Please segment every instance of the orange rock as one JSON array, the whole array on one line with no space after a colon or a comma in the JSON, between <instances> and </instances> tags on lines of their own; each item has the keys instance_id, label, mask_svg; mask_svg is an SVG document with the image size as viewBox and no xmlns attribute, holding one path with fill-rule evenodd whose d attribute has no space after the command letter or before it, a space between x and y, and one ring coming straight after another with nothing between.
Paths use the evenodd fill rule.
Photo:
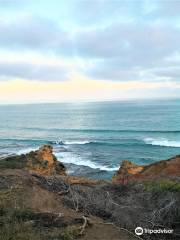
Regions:
<instances>
[{"instance_id":1,"label":"orange rock","mask_svg":"<svg viewBox=\"0 0 180 240\"><path fill-rule=\"evenodd\" d=\"M27 169L32 172L43 175L50 175L55 174L66 175L66 170L64 165L60 162L57 159L53 153L53 149L52 146L48 145L43 145L39 150L30 152L31 153L26 154L27 162Z\"/></svg>"},{"instance_id":2,"label":"orange rock","mask_svg":"<svg viewBox=\"0 0 180 240\"><path fill-rule=\"evenodd\" d=\"M172 177L176 177L180 176L180 155L179 155L175 157L167 160L163 160L146 166L139 166L129 161L123 161L121 166L115 175L113 176L112 181L114 183L119 183L126 184L126 183L134 181L151 180L159 178Z\"/></svg>"}]
</instances>

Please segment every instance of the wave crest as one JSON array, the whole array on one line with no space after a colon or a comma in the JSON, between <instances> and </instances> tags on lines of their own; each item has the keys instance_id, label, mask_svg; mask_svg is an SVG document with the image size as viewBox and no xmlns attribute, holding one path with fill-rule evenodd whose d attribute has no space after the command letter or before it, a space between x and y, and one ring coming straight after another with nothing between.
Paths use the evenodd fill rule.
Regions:
<instances>
[{"instance_id":1,"label":"wave crest","mask_svg":"<svg viewBox=\"0 0 180 240\"><path fill-rule=\"evenodd\" d=\"M147 138L143 140L145 141L144 142L147 144L149 144L157 146L172 147L176 148L180 148L180 141L175 141L162 138L160 139Z\"/></svg>"},{"instance_id":2,"label":"wave crest","mask_svg":"<svg viewBox=\"0 0 180 240\"><path fill-rule=\"evenodd\" d=\"M96 163L89 160L83 159L78 156L75 155L70 152L63 152L59 153L55 153L56 156L58 160L64 163L73 164L83 166L89 167L93 169L99 169L103 171L115 171L119 169L119 167L110 167L101 165Z\"/></svg>"},{"instance_id":3,"label":"wave crest","mask_svg":"<svg viewBox=\"0 0 180 240\"><path fill-rule=\"evenodd\" d=\"M66 141L59 140L51 142L54 144L61 145L82 145L92 143L89 141L84 140L80 141Z\"/></svg>"}]
</instances>

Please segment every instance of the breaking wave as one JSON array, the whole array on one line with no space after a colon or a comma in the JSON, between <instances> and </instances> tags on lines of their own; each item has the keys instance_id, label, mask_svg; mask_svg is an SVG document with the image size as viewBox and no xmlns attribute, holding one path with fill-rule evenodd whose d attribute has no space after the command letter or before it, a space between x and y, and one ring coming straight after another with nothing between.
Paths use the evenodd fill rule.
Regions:
<instances>
[{"instance_id":1,"label":"breaking wave","mask_svg":"<svg viewBox=\"0 0 180 240\"><path fill-rule=\"evenodd\" d=\"M147 144L149 144L157 146L171 147L178 148L180 147L180 141L175 141L162 138L164 139L145 138L147 139L144 139L144 142Z\"/></svg>"},{"instance_id":2,"label":"breaking wave","mask_svg":"<svg viewBox=\"0 0 180 240\"><path fill-rule=\"evenodd\" d=\"M83 140L85 141L55 141L56 144L63 145L82 145L92 143L89 141Z\"/></svg>"},{"instance_id":3,"label":"breaking wave","mask_svg":"<svg viewBox=\"0 0 180 240\"><path fill-rule=\"evenodd\" d=\"M114 167L114 166L112 167L104 166L96 163L89 160L83 159L81 157L77 156L76 155L71 153L72 152L63 152L59 153L55 153L56 157L61 161L64 163L73 164L83 166L89 167L93 169L99 169L103 171L115 171L119 169L119 167Z\"/></svg>"}]
</instances>

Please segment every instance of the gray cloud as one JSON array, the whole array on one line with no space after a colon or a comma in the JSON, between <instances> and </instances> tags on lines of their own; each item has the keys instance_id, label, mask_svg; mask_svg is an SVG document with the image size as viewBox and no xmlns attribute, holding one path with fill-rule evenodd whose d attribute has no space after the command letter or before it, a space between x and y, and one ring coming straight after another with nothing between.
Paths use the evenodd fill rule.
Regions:
<instances>
[{"instance_id":1,"label":"gray cloud","mask_svg":"<svg viewBox=\"0 0 180 240\"><path fill-rule=\"evenodd\" d=\"M98 25L103 24L109 21L113 21L113 20L117 22L120 18L134 15L142 9L143 1L139 0L138 2L136 1L128 1L124 0L118 1L102 0L98 0L94 1L88 0L84 1L80 0L75 1L71 0L71 5L70 12L74 19L75 23L82 25L93 25L98 23Z\"/></svg>"},{"instance_id":2,"label":"gray cloud","mask_svg":"<svg viewBox=\"0 0 180 240\"><path fill-rule=\"evenodd\" d=\"M156 57L166 55L171 52L175 50L180 49L179 43L180 39L180 29L171 26L160 24L162 25L151 24L139 25L135 23L131 23L127 24L113 24L105 28L97 29L96 30L82 31L77 37L78 49L78 53L84 57L106 58L119 57L123 55L129 55L134 56L138 54L140 56L142 52L144 55L145 51L148 56L152 55Z\"/></svg>"},{"instance_id":3,"label":"gray cloud","mask_svg":"<svg viewBox=\"0 0 180 240\"><path fill-rule=\"evenodd\" d=\"M121 22L123 19L127 20L128 18L133 19L138 23L143 21L144 22L150 22L162 18L163 20L168 18L179 17L180 7L180 0L145 0L131 1L123 0L119 1L101 0L91 1L93 0L88 0L84 1L80 0L76 0L76 2L69 0L71 6L69 10L75 23L79 25L90 26L102 25L109 23Z\"/></svg>"},{"instance_id":4,"label":"gray cloud","mask_svg":"<svg viewBox=\"0 0 180 240\"><path fill-rule=\"evenodd\" d=\"M126 81L141 80L141 78L140 71L137 69L130 69L128 70L116 68L107 67L103 66L104 67L97 67L89 71L87 71L88 74L95 79L112 80L122 81Z\"/></svg>"},{"instance_id":5,"label":"gray cloud","mask_svg":"<svg viewBox=\"0 0 180 240\"><path fill-rule=\"evenodd\" d=\"M33 49L38 50L55 51L61 54L70 54L72 49L72 40L67 32L63 31L56 23L50 20L38 17L26 17L14 22L10 22L2 21L0 23L0 45L7 48L16 49Z\"/></svg>"},{"instance_id":6,"label":"gray cloud","mask_svg":"<svg viewBox=\"0 0 180 240\"><path fill-rule=\"evenodd\" d=\"M180 52L180 29L170 25L160 24L152 24L138 25L134 23L129 24L115 24L103 29L90 30L82 33L78 36L78 54L84 58L94 58L94 66L87 70L87 74L93 78L115 80L127 80L144 79L152 77L155 78L155 73L151 72L152 67L161 68L164 66L169 66L170 62L169 63L165 60L174 53Z\"/></svg>"},{"instance_id":7,"label":"gray cloud","mask_svg":"<svg viewBox=\"0 0 180 240\"><path fill-rule=\"evenodd\" d=\"M165 60L174 53L180 53L180 29L171 21L164 21L165 18L173 17L177 18L180 10L180 1L149 1L148 6L146 1L141 0L137 1L111 1L107 0L85 1L77 0L75 4L74 1L68 1L69 7L69 13L71 14L76 26L80 26L80 30L73 35L70 29L63 30L61 26L55 21L40 17L35 16L20 18L14 22L1 20L0 25L0 47L22 51L27 50L50 52L59 55L67 57L79 56L84 63L89 60L93 62L93 66L85 71L83 70L85 74L96 79L119 80L137 80L168 76L171 79L178 79L178 74L173 73L172 69L167 72L168 67L172 64ZM31 79L49 80L51 79L58 80L61 75L66 77L66 69L63 74L63 69L58 70L58 67L41 66L31 66L27 63L9 64L5 65L0 62L0 75L8 77L12 76ZM11 0L0 0L1 5L11 5ZM15 0L14 5L18 5L21 0ZM120 22L122 17L127 23Z\"/></svg>"},{"instance_id":8,"label":"gray cloud","mask_svg":"<svg viewBox=\"0 0 180 240\"><path fill-rule=\"evenodd\" d=\"M39 65L31 63L19 62L16 63L12 62L2 62L1 60L0 65L0 80L7 80L11 79L16 78L31 80L35 80L42 81L40 80L47 81L60 81L67 80L68 78L68 70L60 66L49 65L43 64L45 65Z\"/></svg>"},{"instance_id":9,"label":"gray cloud","mask_svg":"<svg viewBox=\"0 0 180 240\"><path fill-rule=\"evenodd\" d=\"M165 67L156 69L152 69L152 71L155 75L159 76L164 77L170 80L180 80L180 66L167 66L169 67Z\"/></svg>"},{"instance_id":10,"label":"gray cloud","mask_svg":"<svg viewBox=\"0 0 180 240\"><path fill-rule=\"evenodd\" d=\"M151 72L150 69L154 67L162 67L164 63L168 66L165 60L166 58L174 53L180 51L180 29L170 25L160 24L138 24L133 22L126 24L115 23L103 28L89 29L83 29L72 36L72 35L64 31L52 21L41 18L26 18L22 23L18 22L12 23L1 22L0 25L0 44L8 48L33 50L40 51L49 51L55 54L72 57L75 56L81 57L84 61L94 59L94 66L88 69L85 73L94 78L112 80L130 80L141 79L150 77L142 74ZM17 66L17 71L12 67L14 75L23 75L23 69L30 68L26 65L20 70ZM39 70L38 70L35 75L41 80L40 72L45 79L50 78L59 79L56 76L48 77ZM34 75L27 77L30 79L34 79ZM29 70L25 70L26 73L32 72ZM6 66L2 66L4 70ZM154 76L155 72L151 75Z\"/></svg>"}]
</instances>

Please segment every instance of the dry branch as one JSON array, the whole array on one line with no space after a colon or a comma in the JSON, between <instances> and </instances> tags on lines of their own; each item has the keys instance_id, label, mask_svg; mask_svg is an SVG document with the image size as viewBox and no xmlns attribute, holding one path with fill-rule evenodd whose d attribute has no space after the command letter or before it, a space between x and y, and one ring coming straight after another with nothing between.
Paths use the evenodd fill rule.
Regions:
<instances>
[{"instance_id":1,"label":"dry branch","mask_svg":"<svg viewBox=\"0 0 180 240\"><path fill-rule=\"evenodd\" d=\"M83 234L88 223L88 219L84 216L82 217L84 221L84 222L82 226L81 225L81 230L79 234L82 235Z\"/></svg>"}]
</instances>

